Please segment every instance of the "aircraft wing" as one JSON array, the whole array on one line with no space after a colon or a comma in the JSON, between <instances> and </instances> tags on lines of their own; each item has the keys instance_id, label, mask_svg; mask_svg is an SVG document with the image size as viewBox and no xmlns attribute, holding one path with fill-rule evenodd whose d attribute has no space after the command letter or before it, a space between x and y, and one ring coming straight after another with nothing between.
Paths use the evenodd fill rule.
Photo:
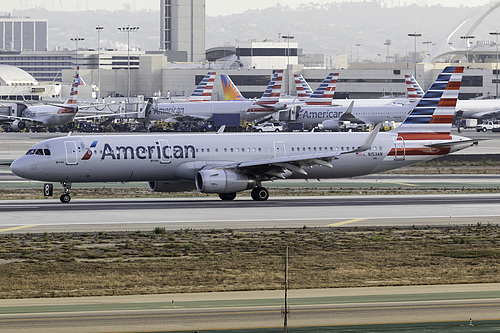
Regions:
<instances>
[{"instance_id":1,"label":"aircraft wing","mask_svg":"<svg viewBox=\"0 0 500 333\"><path fill-rule=\"evenodd\" d=\"M10 116L0 115L0 118L4 118L8 120L12 120L27 121L35 123L42 124L43 122L36 120L32 118L22 117L14 116Z\"/></svg>"},{"instance_id":2,"label":"aircraft wing","mask_svg":"<svg viewBox=\"0 0 500 333\"><path fill-rule=\"evenodd\" d=\"M335 151L319 152L296 155L284 155L266 159L244 162L229 166L227 167L234 169L246 169L255 174L263 174L263 175L271 178L275 177L280 178L285 178L283 173L287 170L305 175L308 173L304 170L304 167L318 165L331 168L333 167L331 163L334 159L338 159L341 155L346 154L359 153L370 149L373 142L381 127L379 123L359 147L353 150L342 152Z\"/></svg>"}]
</instances>

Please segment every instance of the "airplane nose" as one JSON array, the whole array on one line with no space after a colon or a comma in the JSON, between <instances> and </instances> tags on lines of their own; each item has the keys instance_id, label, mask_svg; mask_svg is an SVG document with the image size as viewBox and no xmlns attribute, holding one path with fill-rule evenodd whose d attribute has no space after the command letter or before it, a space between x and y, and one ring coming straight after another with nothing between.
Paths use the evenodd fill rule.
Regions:
<instances>
[{"instance_id":1,"label":"airplane nose","mask_svg":"<svg viewBox=\"0 0 500 333\"><path fill-rule=\"evenodd\" d=\"M11 163L10 168L12 172L13 173L18 176L20 177L24 177L25 173L25 163L18 158Z\"/></svg>"}]
</instances>

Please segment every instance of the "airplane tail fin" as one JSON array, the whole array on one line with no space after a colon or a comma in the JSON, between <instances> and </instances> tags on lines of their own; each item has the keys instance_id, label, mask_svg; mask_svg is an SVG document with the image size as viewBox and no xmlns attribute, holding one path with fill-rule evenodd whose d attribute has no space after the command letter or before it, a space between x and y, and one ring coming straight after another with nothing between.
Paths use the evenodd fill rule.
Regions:
<instances>
[{"instance_id":1,"label":"airplane tail fin","mask_svg":"<svg viewBox=\"0 0 500 333\"><path fill-rule=\"evenodd\" d=\"M294 74L296 91L297 91L298 100L300 101L304 101L310 97L313 93L312 89L301 74Z\"/></svg>"},{"instance_id":2,"label":"airplane tail fin","mask_svg":"<svg viewBox=\"0 0 500 333\"><path fill-rule=\"evenodd\" d=\"M243 97L239 90L235 85L228 75L221 75L220 74L222 83L225 99L226 101L231 100L248 100L244 97Z\"/></svg>"},{"instance_id":3,"label":"airplane tail fin","mask_svg":"<svg viewBox=\"0 0 500 333\"><path fill-rule=\"evenodd\" d=\"M305 101L307 105L326 106L331 106L332 104L335 91L338 80L339 73L330 73L323 81L320 85L309 98Z\"/></svg>"},{"instance_id":4,"label":"airplane tail fin","mask_svg":"<svg viewBox=\"0 0 500 333\"><path fill-rule=\"evenodd\" d=\"M283 75L284 70L276 70L274 73L272 78L262 96L255 104L268 105L273 105L279 103L279 99L281 92L282 83Z\"/></svg>"},{"instance_id":5,"label":"airplane tail fin","mask_svg":"<svg viewBox=\"0 0 500 333\"><path fill-rule=\"evenodd\" d=\"M405 80L407 91L407 95L410 102L412 102L416 101L420 98L423 97L418 95L410 76L411 75L405 75Z\"/></svg>"},{"instance_id":6,"label":"airplane tail fin","mask_svg":"<svg viewBox=\"0 0 500 333\"><path fill-rule=\"evenodd\" d=\"M411 81L419 98L421 98L425 95L424 94L423 90L419 84L413 76L414 75L409 75Z\"/></svg>"},{"instance_id":7,"label":"airplane tail fin","mask_svg":"<svg viewBox=\"0 0 500 333\"><path fill-rule=\"evenodd\" d=\"M78 88L80 81L79 70L79 66L75 69L75 73L73 79L69 98L67 100L64 105L75 106L76 108L77 100Z\"/></svg>"},{"instance_id":8,"label":"airplane tail fin","mask_svg":"<svg viewBox=\"0 0 500 333\"><path fill-rule=\"evenodd\" d=\"M188 100L190 102L203 102L210 101L211 99L214 83L216 72L208 72L192 93Z\"/></svg>"},{"instance_id":9,"label":"airplane tail fin","mask_svg":"<svg viewBox=\"0 0 500 333\"><path fill-rule=\"evenodd\" d=\"M450 134L460 87L464 68L463 66L451 66L445 68L402 124L394 130L399 134L409 134L413 135L433 133L436 134Z\"/></svg>"}]
</instances>

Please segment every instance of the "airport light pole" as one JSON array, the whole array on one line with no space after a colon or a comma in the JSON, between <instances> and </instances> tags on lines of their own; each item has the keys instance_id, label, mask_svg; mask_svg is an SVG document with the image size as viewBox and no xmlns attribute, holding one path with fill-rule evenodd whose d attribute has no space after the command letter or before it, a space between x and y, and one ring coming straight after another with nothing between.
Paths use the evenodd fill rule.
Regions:
<instances>
[{"instance_id":1,"label":"airport light pole","mask_svg":"<svg viewBox=\"0 0 500 333\"><path fill-rule=\"evenodd\" d=\"M355 44L357 52L357 60L358 64L360 62L359 59L359 47L363 44L356 43L358 44Z\"/></svg>"},{"instance_id":2,"label":"airport light pole","mask_svg":"<svg viewBox=\"0 0 500 333\"><path fill-rule=\"evenodd\" d=\"M475 38L475 36L471 35L462 35L464 36L460 36L460 38L465 40L466 42L466 61L469 62L469 57L468 59L469 53L469 40Z\"/></svg>"},{"instance_id":3,"label":"airport light pole","mask_svg":"<svg viewBox=\"0 0 500 333\"><path fill-rule=\"evenodd\" d=\"M431 59L429 51L429 45L432 44L432 41L425 41L421 43L426 44L427 48L427 56L429 56L429 62Z\"/></svg>"},{"instance_id":4,"label":"airport light pole","mask_svg":"<svg viewBox=\"0 0 500 333\"><path fill-rule=\"evenodd\" d=\"M98 37L97 40L98 43L97 43L98 67L98 84L97 99L100 99L100 33L103 29L103 27L99 25L96 28Z\"/></svg>"},{"instance_id":5,"label":"airport light pole","mask_svg":"<svg viewBox=\"0 0 500 333\"><path fill-rule=\"evenodd\" d=\"M416 68L417 60L416 61L417 53L417 38L422 36L422 34L414 32L415 33L408 33L409 38L410 37L414 37L415 41L414 42L414 74L416 80L417 78L417 66Z\"/></svg>"},{"instance_id":6,"label":"airport light pole","mask_svg":"<svg viewBox=\"0 0 500 333\"><path fill-rule=\"evenodd\" d=\"M390 53L389 49L391 44L392 43L390 39L387 39L385 43L384 41L384 45L387 46L387 53L386 62L389 62Z\"/></svg>"},{"instance_id":7,"label":"airport light pole","mask_svg":"<svg viewBox=\"0 0 500 333\"><path fill-rule=\"evenodd\" d=\"M128 76L127 97L127 103L129 102L130 94L130 32L132 32L136 31L140 28L136 26L131 27L128 25L125 27L120 27L117 29L121 32L126 32L127 34L127 66L128 70L127 72Z\"/></svg>"},{"instance_id":8,"label":"airport light pole","mask_svg":"<svg viewBox=\"0 0 500 333\"><path fill-rule=\"evenodd\" d=\"M496 99L500 98L499 97L498 85L499 81L499 51L498 45L499 41L499 37L500 33L498 30L494 32L491 32L488 34L496 36Z\"/></svg>"},{"instance_id":9,"label":"airport light pole","mask_svg":"<svg viewBox=\"0 0 500 333\"><path fill-rule=\"evenodd\" d=\"M286 35L281 36L282 38L287 40L287 95L290 95L290 80L289 69L290 61L289 63L290 57L290 48L289 44L291 39L295 39L293 38L295 37L288 34Z\"/></svg>"},{"instance_id":10,"label":"airport light pole","mask_svg":"<svg viewBox=\"0 0 500 333\"><path fill-rule=\"evenodd\" d=\"M76 43L76 53L75 51L76 57L76 66L78 69L78 43L79 41L83 41L85 39L80 37L76 36L78 37L74 37L70 38L71 41L75 41Z\"/></svg>"}]
</instances>

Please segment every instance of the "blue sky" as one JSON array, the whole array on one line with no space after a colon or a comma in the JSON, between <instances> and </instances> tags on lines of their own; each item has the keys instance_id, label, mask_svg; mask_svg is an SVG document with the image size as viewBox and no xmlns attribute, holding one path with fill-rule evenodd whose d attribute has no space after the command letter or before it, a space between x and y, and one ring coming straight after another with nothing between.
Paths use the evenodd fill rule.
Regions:
<instances>
[{"instance_id":1,"label":"blue sky","mask_svg":"<svg viewBox=\"0 0 500 333\"><path fill-rule=\"evenodd\" d=\"M70 11L81 10L104 9L110 10L126 8L132 10L158 9L160 0L63 0L0 0L0 11L9 12L15 9L21 9L37 7L52 10L61 9ZM309 2L302 0L263 0L241 1L213 0L206 0L206 9L209 16L225 15L244 12L249 9L260 9L274 6L279 3L285 6L296 8L299 4ZM414 3L432 5L441 4L444 6L482 6L493 1L487 0L380 0L388 6L410 4ZM319 3L364 1L362 0L314 0L310 2Z\"/></svg>"}]
</instances>

